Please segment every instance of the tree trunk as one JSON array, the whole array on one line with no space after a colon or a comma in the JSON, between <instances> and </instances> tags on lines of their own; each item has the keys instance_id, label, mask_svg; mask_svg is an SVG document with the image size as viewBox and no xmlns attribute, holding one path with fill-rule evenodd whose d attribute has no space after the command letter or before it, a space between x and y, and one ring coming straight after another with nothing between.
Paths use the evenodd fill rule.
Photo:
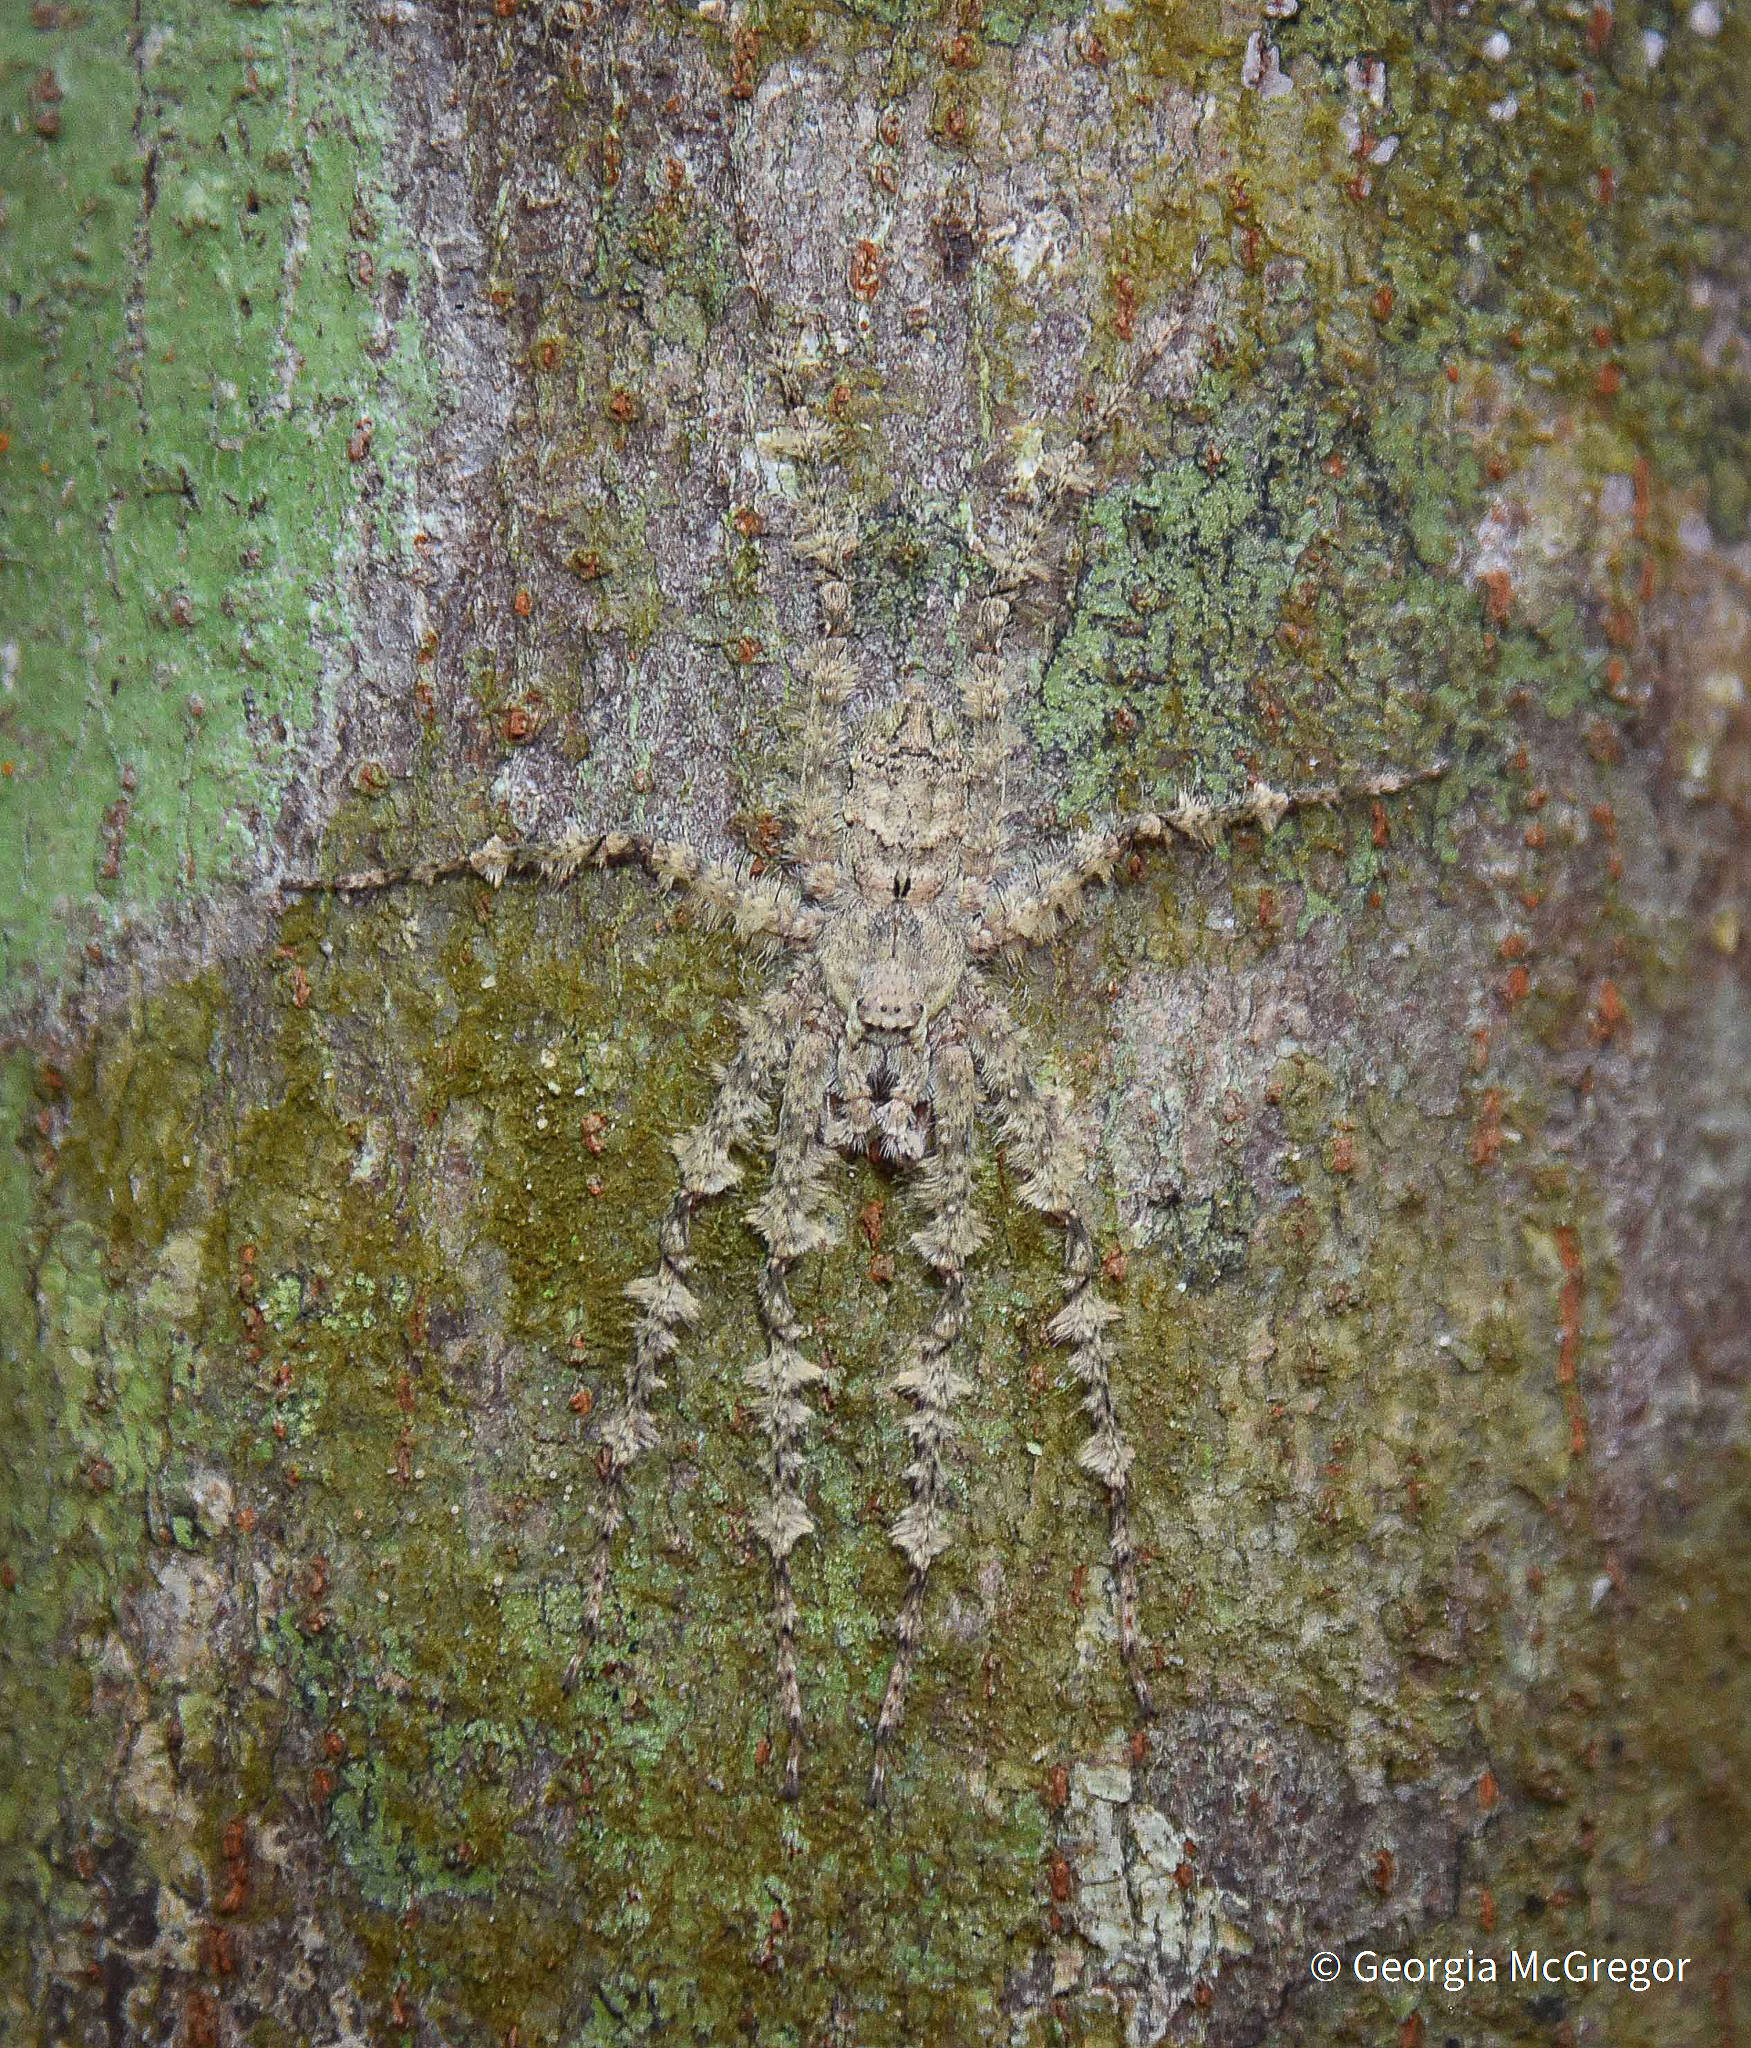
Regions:
<instances>
[{"instance_id":1,"label":"tree trunk","mask_svg":"<svg viewBox=\"0 0 1751 2048\"><path fill-rule=\"evenodd\" d=\"M1746 10L1330 5L807 7L505 0L477 10L45 0L0 31L8 84L2 769L8 1008L0 1788L7 2037L30 2042L475 2043L1734 2042L1751 2026L1747 1763L1751 785ZM963 977L1013 1010L1088 1162L1071 1198L1092 1222L1128 1476L1149 1718L1126 1685L1104 1498L1059 1315L1065 1256L1026 1115L981 1121L971 1194L990 1236L960 1279L911 1243L942 1180L858 1149L822 1182L834 1244L793 1271L742 1220L764 1183L689 1214L697 1321L665 1373L591 1640L585 1605L635 1312L675 1181L669 1138L700 1120L774 963L636 869L302 894L289 883L610 829L686 840L771 896L787 850L809 647L843 579L861 790L884 709L917 689L935 720L907 799L950 803L949 871L975 877L982 839L1025 868L1106 815L1170 814L1183 828L1124 841L1073 929ZM864 1798L909 1567L889 1539L932 1410L891 1387L932 1322L959 1338L945 1528L883 1809ZM747 1384L775 1279L813 1361L794 1582L802 1780L788 1802L760 1405ZM1017 719L1006 775L980 771L959 689L998 640ZM1273 819L1254 779L1286 791L1442 766L1438 781ZM1253 813L1197 845L1199 804Z\"/></svg>"}]
</instances>

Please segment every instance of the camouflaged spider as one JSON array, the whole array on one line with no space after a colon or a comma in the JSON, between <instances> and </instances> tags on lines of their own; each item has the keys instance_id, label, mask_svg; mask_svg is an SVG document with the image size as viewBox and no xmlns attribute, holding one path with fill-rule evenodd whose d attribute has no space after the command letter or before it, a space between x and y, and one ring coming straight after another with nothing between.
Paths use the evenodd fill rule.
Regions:
<instances>
[{"instance_id":1,"label":"camouflaged spider","mask_svg":"<svg viewBox=\"0 0 1751 2048\"><path fill-rule=\"evenodd\" d=\"M830 1240L823 1180L832 1156L876 1150L895 1165L918 1166L928 1220L911 1241L940 1284L939 1310L891 1387L909 1403L908 1503L889 1531L911 1572L895 1625L897 1648L874 1732L871 1797L879 1800L923 1634L928 1575L950 1541L950 1462L957 1404L970 1388L953 1363L966 1318L968 1265L987 1234L972 1204L975 1128L983 1113L1024 1173L1018 1194L1063 1234L1065 1298L1049 1333L1067 1352L1090 1424L1079 1462L1105 1492L1120 1656L1142 1714L1153 1712L1140 1633L1129 1490L1132 1457L1114 1404L1107 1333L1119 1312L1099 1294L1099 1263L1077 1191L1083 1167L1060 1100L1036 1083L1027 1040L985 970L1000 955L1054 940L1139 850L1178 838L1205 850L1237 822L1273 830L1290 809L1390 794L1441 774L1442 766L1287 792L1255 782L1239 802L1219 807L1182 793L1171 808L1099 824L1047 857L1014 843L1005 795L1012 685L1002 654L1017 589L1044 574L1039 552L1049 522L1091 487L1085 447L1074 441L1019 490L1015 532L977 543L991 586L974 608L972 659L958 680L958 716L911 687L844 734L845 708L860 686L851 641L850 530L805 517L791 543L816 569L822 632L796 664L807 690L790 832L776 864L710 859L686 844L611 831L512 845L497 837L457 860L285 885L351 891L472 872L497 888L513 872L564 883L585 867L635 863L699 899L708 920L787 957L790 966L741 1019L741 1037L703 1122L673 1141L680 1183L662 1222L658 1266L626 1290L639 1309L625 1388L600 1425L598 1538L584 1608L587 1635L599 1627L614 1538L630 1515L629 1473L659 1438L652 1405L701 1305L688 1283L693 1215L742 1179L737 1153L759 1146L777 1097L770 1183L745 1216L767 1245L757 1296L767 1349L744 1373L765 1444L769 1495L754 1524L771 1557L779 1707L788 1731L786 1792L798 1787L804 1725L791 1554L816 1529L802 1493L809 1394L823 1379L789 1295L792 1267ZM802 457L822 446L799 420L792 451Z\"/></svg>"},{"instance_id":2,"label":"camouflaged spider","mask_svg":"<svg viewBox=\"0 0 1751 2048\"><path fill-rule=\"evenodd\" d=\"M496 837L454 860L283 886L350 891L473 873L497 888L514 872L564 884L584 868L633 863L698 900L705 919L789 960L765 997L741 1013L741 1036L703 1121L672 1142L680 1181L660 1228L657 1268L626 1288L638 1311L624 1389L600 1422L598 1532L583 1616L586 1640L598 1633L615 1537L630 1515L629 1472L660 1441L652 1405L701 1305L688 1285L694 1213L741 1181L737 1152L761 1148L777 1100L770 1183L744 1217L767 1245L757 1296L767 1349L743 1374L766 1447L768 1497L754 1524L771 1557L779 1707L788 1732L785 1792L797 1793L804 1728L791 1555L816 1528L802 1494L809 1393L824 1380L788 1293L792 1268L831 1239L823 1180L832 1157L868 1153L918 1169L927 1222L910 1240L940 1284L939 1310L891 1386L909 1405L908 1503L888 1532L909 1567L890 1672L875 1728L870 1797L879 1801L922 1639L930 1568L948 1546L955 1409L970 1387L952 1362L966 1320L968 1264L987 1236L972 1204L975 1128L982 1113L1023 1173L1018 1194L1063 1234L1065 1301L1049 1327L1081 1385L1090 1427L1079 1460L1105 1494L1120 1657L1142 1715L1153 1715L1138 1622L1137 1563L1130 1525L1130 1451L1114 1404L1107 1333L1119 1313L1099 1292L1100 1262L1076 1191L1084 1169L1060 1099L1035 1082L1029 1044L985 970L1001 956L1053 941L1141 849L1179 839L1207 851L1240 822L1272 832L1290 810L1392 794L1441 775L1446 764L1286 792L1255 781L1239 802L1218 806L1181 791L1172 807L1101 823L1045 856L1015 838L1006 775L1019 741L1008 716L1022 673L1004 647L1022 591L1055 580L1054 537L1096 482L1091 453L1122 411L1124 387L1087 406L1080 435L1014 471L999 514L967 538L983 593L974 598L954 711L909 685L846 731L846 709L864 687L855 654L851 568L859 537L851 507L802 482L788 544L814 577L819 636L792 661L804 698L788 833L776 863L709 858L687 844L616 831L513 844ZM759 230L740 195L740 150L731 150L737 238L753 308L786 413L756 439L765 458L802 476L832 463L837 433L801 399L825 355L804 343L781 358ZM1187 310L1138 351L1128 386L1186 334Z\"/></svg>"}]
</instances>

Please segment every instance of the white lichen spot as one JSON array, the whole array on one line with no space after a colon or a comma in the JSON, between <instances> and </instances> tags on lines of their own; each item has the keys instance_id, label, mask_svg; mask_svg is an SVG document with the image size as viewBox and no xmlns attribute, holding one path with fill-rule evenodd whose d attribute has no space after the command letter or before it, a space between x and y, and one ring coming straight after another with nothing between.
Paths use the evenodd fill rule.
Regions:
<instances>
[{"instance_id":1,"label":"white lichen spot","mask_svg":"<svg viewBox=\"0 0 1751 2048\"><path fill-rule=\"evenodd\" d=\"M1028 283L1041 268L1054 277L1063 267L1066 249L1074 239L1074 232L1066 216L1053 207L1031 213L1023 219L1005 221L992 232L989 245L1000 254L1022 283Z\"/></svg>"},{"instance_id":2,"label":"white lichen spot","mask_svg":"<svg viewBox=\"0 0 1751 2048\"><path fill-rule=\"evenodd\" d=\"M1382 58L1368 56L1349 60L1345 67L1346 80L1352 92L1366 99L1375 110L1384 109L1387 100L1388 82L1387 66Z\"/></svg>"},{"instance_id":3,"label":"white lichen spot","mask_svg":"<svg viewBox=\"0 0 1751 2048\"><path fill-rule=\"evenodd\" d=\"M1642 32L1641 49L1647 69L1651 72L1659 66L1667 45L1667 38L1659 30L1649 29Z\"/></svg>"},{"instance_id":4,"label":"white lichen spot","mask_svg":"<svg viewBox=\"0 0 1751 2048\"><path fill-rule=\"evenodd\" d=\"M1519 102L1516 95L1510 93L1488 104L1486 111L1490 119L1499 123L1509 122L1517 116L1519 109Z\"/></svg>"},{"instance_id":5,"label":"white lichen spot","mask_svg":"<svg viewBox=\"0 0 1751 2048\"><path fill-rule=\"evenodd\" d=\"M224 1534L231 1524L235 1506L234 1493L231 1483L218 1472L208 1470L197 1473L188 1483L187 1492L199 1526L210 1539Z\"/></svg>"},{"instance_id":6,"label":"white lichen spot","mask_svg":"<svg viewBox=\"0 0 1751 2048\"><path fill-rule=\"evenodd\" d=\"M1242 83L1245 88L1259 92L1262 97L1268 100L1284 97L1293 91L1293 80L1282 70L1279 55L1275 45L1266 40L1261 31L1254 31L1248 40L1242 65Z\"/></svg>"},{"instance_id":7,"label":"white lichen spot","mask_svg":"<svg viewBox=\"0 0 1751 2048\"><path fill-rule=\"evenodd\" d=\"M1599 509L1602 516L1610 518L1627 518L1633 514L1635 503L1635 488L1633 478L1626 474L1615 474L1606 478L1600 490Z\"/></svg>"},{"instance_id":8,"label":"white lichen spot","mask_svg":"<svg viewBox=\"0 0 1751 2048\"><path fill-rule=\"evenodd\" d=\"M1482 53L1486 60L1495 65L1505 62L1511 51L1512 46L1509 37L1498 28L1486 38L1482 45Z\"/></svg>"},{"instance_id":9,"label":"white lichen spot","mask_svg":"<svg viewBox=\"0 0 1751 2048\"><path fill-rule=\"evenodd\" d=\"M1687 17L1688 26L1691 32L1706 39L1713 39L1720 34L1723 24L1723 15L1715 0L1696 0Z\"/></svg>"}]
</instances>

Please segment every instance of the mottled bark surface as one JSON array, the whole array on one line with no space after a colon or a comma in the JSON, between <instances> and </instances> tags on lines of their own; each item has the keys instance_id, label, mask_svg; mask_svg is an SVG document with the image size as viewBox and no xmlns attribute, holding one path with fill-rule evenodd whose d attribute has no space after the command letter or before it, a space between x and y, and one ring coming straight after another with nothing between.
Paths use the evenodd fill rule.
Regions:
<instances>
[{"instance_id":1,"label":"mottled bark surface","mask_svg":"<svg viewBox=\"0 0 1751 2048\"><path fill-rule=\"evenodd\" d=\"M5 2035L26 2043L1091 2042L1724 2043L1751 2029L1747 1760L1751 793L1745 10L1722 7L1027 7L554 5L206 8L47 0L6 24L0 830L7 979L0 1839ZM1101 1495L1075 1467L1083 1426L1050 1321L1060 1252L986 1137L956 1512L884 1814L861 1803L905 1566L886 1540L908 1451L888 1381L935 1310L905 1175L837 1169L838 1246L791 1280L831 1380L808 1451L798 1664L812 1734L800 1801L782 1803L757 1437L742 1401L760 1253L731 1199L695 1228L703 1318L661 1409L601 1636L570 1691L600 1428L672 1178L666 1136L700 1116L762 968L635 875L287 902L277 881L583 825L631 824L769 856L811 587L788 548L799 478L777 439L784 383L833 433L829 482L860 528L852 578L869 704L914 678L947 705L1005 486L1129 381L1090 496L1029 603L1016 834L1028 846L1101 812L1447 758L1437 789L1142 863L1078 934L996 975L1079 1121L1110 1294L1158 1719L1139 1726L1118 1664ZM1511 1982L1509 1955L1687 1956L1681 1987ZM1469 1985L1357 1981L1360 1951L1474 1959Z\"/></svg>"}]
</instances>

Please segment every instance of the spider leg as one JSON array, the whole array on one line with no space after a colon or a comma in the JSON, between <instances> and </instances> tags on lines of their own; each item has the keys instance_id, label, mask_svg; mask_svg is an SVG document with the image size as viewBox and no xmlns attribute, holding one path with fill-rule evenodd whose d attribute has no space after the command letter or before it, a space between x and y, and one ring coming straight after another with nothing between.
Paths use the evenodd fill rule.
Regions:
<instances>
[{"instance_id":1,"label":"spider leg","mask_svg":"<svg viewBox=\"0 0 1751 2048\"><path fill-rule=\"evenodd\" d=\"M1001 642L1013 609L1006 598L995 596L980 601L975 626L980 643L960 679L960 694L970 742L967 764L967 829L961 856L962 873L988 883L1006 846L1011 808L1007 787L1009 762L1018 740L1008 708L1018 689L1001 657Z\"/></svg>"},{"instance_id":2,"label":"spider leg","mask_svg":"<svg viewBox=\"0 0 1751 2048\"><path fill-rule=\"evenodd\" d=\"M891 1527L890 1538L912 1569L895 1625L897 1649L876 1725L870 1791L872 1805L884 1798L889 1751L903 1719L906 1694L923 1636L926 1589L931 1565L948 1545L949 1477L945 1454L952 1440L954 1404L970 1390L970 1382L953 1370L952 1356L965 1324L965 1264L987 1234L972 1208L972 1150L977 1087L973 1059L964 1046L951 1042L937 1051L929 1075L935 1115L935 1148L922 1169L922 1194L931 1219L911 1240L941 1281L941 1300L931 1328L891 1386L912 1404L906 1423L913 1457L905 1472L911 1501Z\"/></svg>"},{"instance_id":3,"label":"spider leg","mask_svg":"<svg viewBox=\"0 0 1751 2048\"><path fill-rule=\"evenodd\" d=\"M1076 1194L1082 1163L1076 1143L1064 1125L1061 1105L1033 1081L1025 1035L1000 1003L986 991L966 1005L968 1037L986 1097L997 1109L1005 1142L1017 1157L1033 1163L1019 1190L1021 1199L1056 1223L1065 1241L1065 1302L1048 1329L1054 1342L1069 1349L1071 1367L1084 1387L1083 1404L1091 1429L1079 1455L1079 1464L1101 1483L1106 1495L1121 1660L1141 1713L1149 1718L1155 1709L1142 1666L1135 1551L1129 1521L1129 1474L1133 1455L1121 1428L1112 1389L1107 1331L1120 1313L1098 1292L1099 1260Z\"/></svg>"},{"instance_id":4,"label":"spider leg","mask_svg":"<svg viewBox=\"0 0 1751 2048\"><path fill-rule=\"evenodd\" d=\"M869 1042L855 1043L842 1031L836 1039L834 1071L829 1102L838 1106L830 1116L825 1133L833 1148L851 1158L865 1152L876 1129L877 1107L874 1100L871 1066L874 1055Z\"/></svg>"},{"instance_id":5,"label":"spider leg","mask_svg":"<svg viewBox=\"0 0 1751 2048\"><path fill-rule=\"evenodd\" d=\"M1106 393L1085 398L1078 434L1025 470L1017 464L1004 496L1014 509L1004 520L970 536L973 553L987 565L993 590L1004 596L1052 579L1052 528L1097 486L1091 455L1124 413L1130 396L1153 363L1179 343L1191 321L1190 305L1177 318L1163 325L1149 344L1139 350L1129 373ZM1203 252L1200 248L1192 276L1202 270Z\"/></svg>"},{"instance_id":6,"label":"spider leg","mask_svg":"<svg viewBox=\"0 0 1751 2048\"><path fill-rule=\"evenodd\" d=\"M692 1264L690 1242L693 1213L707 1200L735 1186L743 1172L732 1151L749 1144L762 1126L771 1092L799 1037L810 989L806 973L744 1013L742 1042L720 1073L718 1090L704 1120L671 1143L680 1171L679 1184L659 1231L660 1257L654 1273L629 1284L625 1291L639 1308L624 1389L603 1422L597 1468L601 1487L596 1540L582 1626L586 1643L598 1634L616 1534L630 1516L627 1474L636 1460L659 1440L650 1402L665 1384L662 1373L698 1316L699 1304L685 1283ZM581 1649L566 1673L567 1686L574 1685L581 1669Z\"/></svg>"},{"instance_id":7,"label":"spider leg","mask_svg":"<svg viewBox=\"0 0 1751 2048\"><path fill-rule=\"evenodd\" d=\"M568 834L558 840L509 843L495 834L475 850L446 860L356 871L336 877L286 877L278 886L293 893L366 893L409 884L423 886L470 873L497 889L511 876L529 876L562 887L582 869L638 864L664 885L690 890L701 902L707 927L731 924L739 937L808 946L820 930L820 913L803 903L799 890L782 876L755 873L750 861L705 857L685 842L658 840L642 834L613 831Z\"/></svg>"},{"instance_id":8,"label":"spider leg","mask_svg":"<svg viewBox=\"0 0 1751 2048\"><path fill-rule=\"evenodd\" d=\"M934 1086L934 1063L925 1049L907 1041L895 1046L871 1044L868 1065L869 1083L883 1086L883 1099L873 1108L873 1122L882 1158L897 1164L914 1164L924 1157L930 1138L930 1102Z\"/></svg>"},{"instance_id":9,"label":"spider leg","mask_svg":"<svg viewBox=\"0 0 1751 2048\"><path fill-rule=\"evenodd\" d=\"M844 757L843 708L859 685L859 670L849 647L850 591L847 583L832 577L819 585L823 625L822 636L798 655L796 666L808 689L798 746L792 828L786 843L786 856L801 871L805 897L830 896L835 878L835 851L844 798Z\"/></svg>"},{"instance_id":10,"label":"spider leg","mask_svg":"<svg viewBox=\"0 0 1751 2048\"><path fill-rule=\"evenodd\" d=\"M1213 849L1227 829L1253 822L1269 834L1289 812L1396 794L1444 775L1447 763L1440 761L1419 769L1388 772L1346 784L1324 784L1284 792L1256 780L1239 803L1219 807L1181 793L1171 810L1136 815L1084 832L1060 857L1024 865L1000 882L991 893L969 943L975 958L986 958L1007 946L1047 943L1085 914L1088 889L1109 882L1134 850L1182 839L1201 850Z\"/></svg>"},{"instance_id":11,"label":"spider leg","mask_svg":"<svg viewBox=\"0 0 1751 2048\"><path fill-rule=\"evenodd\" d=\"M792 1047L781 1098L771 1180L765 1194L744 1219L765 1238L768 1250L759 1286L759 1311L768 1342L765 1357L747 1368L743 1378L756 1397L754 1411L768 1442L770 1495L753 1522L771 1557L780 1708L790 1736L784 1792L794 1798L798 1789L804 1716L796 1664L797 1609L790 1570L791 1551L816 1527L801 1495L802 1440L810 1419L806 1392L826 1375L801 1349L805 1333L789 1297L788 1274L797 1260L828 1242L833 1233L817 1214L822 1198L821 1175L831 1155L819 1139L833 1064L833 1034L830 1024L817 1020L805 1025Z\"/></svg>"},{"instance_id":12,"label":"spider leg","mask_svg":"<svg viewBox=\"0 0 1751 2048\"><path fill-rule=\"evenodd\" d=\"M785 857L801 876L804 897L830 897L836 881L835 856L843 792L842 710L861 680L848 640L851 610L849 564L859 542L857 519L848 494L833 495L819 472L832 460L839 433L829 420L803 403L806 385L824 365L799 342L788 356L779 348L775 309L768 287L768 255L758 222L743 200L747 125L739 124L730 144L735 235L757 327L785 413L779 424L759 429L749 405L751 438L763 456L792 465L803 474L788 533L789 551L813 573L822 612L821 635L795 658L794 669L805 686Z\"/></svg>"}]
</instances>

